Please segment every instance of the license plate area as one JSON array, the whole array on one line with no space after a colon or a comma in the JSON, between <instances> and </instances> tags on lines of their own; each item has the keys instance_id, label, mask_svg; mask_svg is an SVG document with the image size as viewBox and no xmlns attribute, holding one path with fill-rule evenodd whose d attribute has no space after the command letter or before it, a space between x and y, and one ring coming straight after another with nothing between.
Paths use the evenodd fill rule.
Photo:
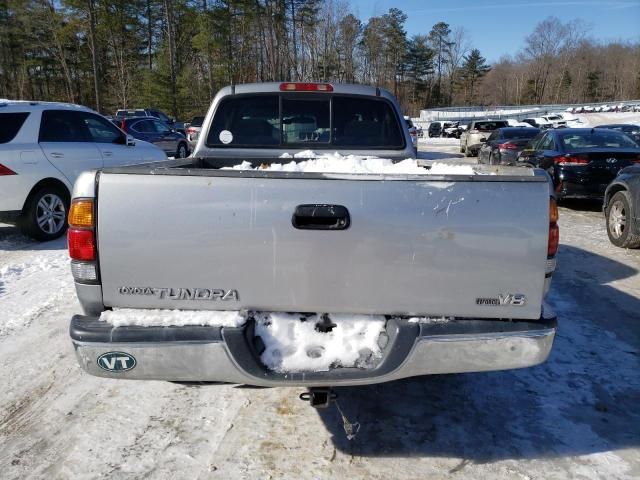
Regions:
<instances>
[{"instance_id":1,"label":"license plate area","mask_svg":"<svg viewBox=\"0 0 640 480\"><path fill-rule=\"evenodd\" d=\"M314 314L279 313L279 312L255 314L252 344L264 367L271 371L281 373L322 372L345 368L368 370L376 368L383 358L389 341L389 335L386 329L386 320L384 316L368 315Z\"/></svg>"}]
</instances>

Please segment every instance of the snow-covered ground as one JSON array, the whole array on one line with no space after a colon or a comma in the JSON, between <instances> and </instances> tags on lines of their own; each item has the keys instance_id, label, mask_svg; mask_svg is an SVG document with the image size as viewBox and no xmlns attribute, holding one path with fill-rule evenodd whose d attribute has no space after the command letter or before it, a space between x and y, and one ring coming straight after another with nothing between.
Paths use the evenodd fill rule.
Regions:
<instances>
[{"instance_id":1,"label":"snow-covered ground","mask_svg":"<svg viewBox=\"0 0 640 480\"><path fill-rule=\"evenodd\" d=\"M628 123L640 125L640 112L606 112L602 113L577 114L573 115L582 121L586 126L596 126L605 124Z\"/></svg>"},{"instance_id":2,"label":"snow-covered ground","mask_svg":"<svg viewBox=\"0 0 640 480\"><path fill-rule=\"evenodd\" d=\"M11 227L0 225L0 478L6 479L27 478L181 478L250 479L383 478L540 479L640 479L640 250L621 250L609 244L598 205L575 202L560 208L561 244L558 267L548 299L559 315L560 329L549 361L537 367L515 371L416 378L376 386L338 389L338 405L347 420L361 424L356 438L347 440L337 406L317 412L296 398L304 389L257 389L226 385L190 387L163 382L130 382L89 377L77 365L68 335L69 317L80 311L68 268L64 239L40 244L28 240ZM456 139L432 139L420 143L423 158L439 159L458 155Z\"/></svg>"}]
</instances>

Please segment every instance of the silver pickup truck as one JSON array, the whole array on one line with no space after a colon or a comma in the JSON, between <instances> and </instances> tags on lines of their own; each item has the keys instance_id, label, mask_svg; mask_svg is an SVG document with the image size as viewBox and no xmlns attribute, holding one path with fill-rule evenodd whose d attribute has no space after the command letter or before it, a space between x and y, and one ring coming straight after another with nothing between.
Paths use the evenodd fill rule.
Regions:
<instances>
[{"instance_id":1,"label":"silver pickup truck","mask_svg":"<svg viewBox=\"0 0 640 480\"><path fill-rule=\"evenodd\" d=\"M265 386L327 386L367 384L420 375L522 368L542 363L550 352L556 328L555 315L543 301L554 269L558 240L557 214L546 173L535 169L477 166L474 174L457 175L317 173L225 168L247 161L257 166L279 162L280 155L294 156L304 150L376 156L400 160L413 156L413 149L396 100L386 91L368 86L278 83L226 87L218 93L205 119L196 150L191 158L160 163L84 172L75 185L70 213L69 248L77 293L84 312L71 320L70 333L79 363L90 374L109 378L238 383ZM372 318L382 326L376 340L380 351L366 362L338 363L319 370L273 368L264 358L264 313L283 312L295 323L321 318L314 329L330 337L341 328L341 317ZM242 312L243 322L234 324L181 321L194 313ZM169 312L175 321L167 323L108 322L109 314L155 319ZM311 358L322 354L322 348L307 352Z\"/></svg>"}]
</instances>

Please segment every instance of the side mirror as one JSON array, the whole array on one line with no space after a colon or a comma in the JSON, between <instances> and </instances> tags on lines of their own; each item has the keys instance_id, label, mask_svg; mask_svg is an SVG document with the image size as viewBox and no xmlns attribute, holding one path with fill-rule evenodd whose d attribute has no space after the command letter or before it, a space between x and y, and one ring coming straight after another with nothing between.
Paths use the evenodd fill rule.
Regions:
<instances>
[{"instance_id":1,"label":"side mirror","mask_svg":"<svg viewBox=\"0 0 640 480\"><path fill-rule=\"evenodd\" d=\"M126 145L129 146L135 146L136 143L134 137L130 135L127 135L126 138Z\"/></svg>"}]
</instances>

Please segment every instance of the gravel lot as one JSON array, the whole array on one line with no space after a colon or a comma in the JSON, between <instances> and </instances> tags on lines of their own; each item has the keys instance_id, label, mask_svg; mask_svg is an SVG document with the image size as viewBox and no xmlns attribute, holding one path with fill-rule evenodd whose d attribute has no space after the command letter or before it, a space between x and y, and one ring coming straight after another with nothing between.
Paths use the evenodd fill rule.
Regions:
<instances>
[{"instance_id":1,"label":"gravel lot","mask_svg":"<svg viewBox=\"0 0 640 480\"><path fill-rule=\"evenodd\" d=\"M315 411L296 398L304 389L258 389L235 386L189 387L160 382L127 382L89 377L77 366L67 332L70 315L80 311L69 272L64 239L38 245L8 226L0 225L0 427L0 470L2 479L27 478L268 478L301 479L329 478L590 479L638 479L640 473L640 250L620 250L609 244L597 203L572 203L561 207L561 244L558 267L549 300L558 313L560 328L549 362L537 367L518 371L425 377L368 387L338 389L340 407L348 419L361 425L355 440L347 440L337 408ZM458 154L456 140L436 139L421 142L421 158L438 159Z\"/></svg>"}]
</instances>

